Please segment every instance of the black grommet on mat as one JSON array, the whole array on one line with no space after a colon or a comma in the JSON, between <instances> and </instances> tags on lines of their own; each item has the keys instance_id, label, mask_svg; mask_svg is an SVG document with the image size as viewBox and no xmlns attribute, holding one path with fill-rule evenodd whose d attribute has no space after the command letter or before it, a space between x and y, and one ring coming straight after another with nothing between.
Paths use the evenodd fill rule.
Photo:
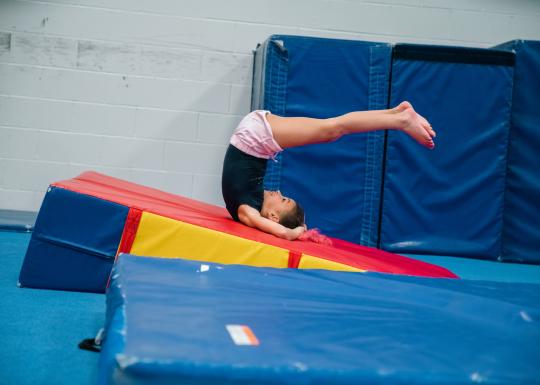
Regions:
<instances>
[{"instance_id":1,"label":"black grommet on mat","mask_svg":"<svg viewBox=\"0 0 540 385\"><path fill-rule=\"evenodd\" d=\"M96 339L94 338L87 338L89 339L85 339L80 342L79 341L78 347L81 349L96 352L100 352L101 350L101 344L96 343Z\"/></svg>"}]
</instances>

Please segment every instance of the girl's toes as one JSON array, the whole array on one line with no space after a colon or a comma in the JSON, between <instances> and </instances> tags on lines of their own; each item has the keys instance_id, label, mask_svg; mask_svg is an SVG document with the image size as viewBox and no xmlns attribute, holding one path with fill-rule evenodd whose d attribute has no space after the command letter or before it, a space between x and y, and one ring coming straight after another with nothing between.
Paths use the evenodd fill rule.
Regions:
<instances>
[{"instance_id":1,"label":"girl's toes","mask_svg":"<svg viewBox=\"0 0 540 385\"><path fill-rule=\"evenodd\" d=\"M421 126L429 137L430 138L435 137L436 135L435 131L433 130L431 126L422 124Z\"/></svg>"},{"instance_id":2,"label":"girl's toes","mask_svg":"<svg viewBox=\"0 0 540 385\"><path fill-rule=\"evenodd\" d=\"M430 138L432 138L436 137L436 132L430 127L424 127L427 133L429 134Z\"/></svg>"},{"instance_id":3,"label":"girl's toes","mask_svg":"<svg viewBox=\"0 0 540 385\"><path fill-rule=\"evenodd\" d=\"M434 147L434 142L431 136L427 135L429 136L425 136L424 139L425 144L427 147L432 148Z\"/></svg>"}]
</instances>

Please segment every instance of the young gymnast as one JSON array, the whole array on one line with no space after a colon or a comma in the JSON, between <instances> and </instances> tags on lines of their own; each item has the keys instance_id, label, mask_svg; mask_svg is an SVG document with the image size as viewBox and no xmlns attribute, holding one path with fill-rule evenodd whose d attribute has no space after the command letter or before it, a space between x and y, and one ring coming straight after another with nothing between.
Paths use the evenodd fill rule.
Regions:
<instances>
[{"instance_id":1,"label":"young gymnast","mask_svg":"<svg viewBox=\"0 0 540 385\"><path fill-rule=\"evenodd\" d=\"M416 112L409 102L404 102L392 109L354 112L328 119L320 119L300 117L281 117L262 110L253 111L241 120L232 137L224 159L222 179L222 192L227 209L234 220L284 239L294 240L307 230L304 221L304 212L301 206L291 198L285 197L278 191L268 191L263 189L263 180L265 175L267 159L273 159L282 149L310 144L334 141L344 135L386 129L398 129L409 135L421 144L431 149L435 147L433 139L436 135L428 121Z\"/></svg>"}]
</instances>

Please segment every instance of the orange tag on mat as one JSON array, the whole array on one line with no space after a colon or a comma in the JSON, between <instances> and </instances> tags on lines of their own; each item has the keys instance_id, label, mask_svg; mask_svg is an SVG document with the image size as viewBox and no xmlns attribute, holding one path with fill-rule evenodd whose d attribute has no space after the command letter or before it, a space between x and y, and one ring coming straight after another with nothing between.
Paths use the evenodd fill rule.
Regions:
<instances>
[{"instance_id":1,"label":"orange tag on mat","mask_svg":"<svg viewBox=\"0 0 540 385\"><path fill-rule=\"evenodd\" d=\"M237 345L241 345L256 346L260 344L259 341L249 326L243 325L226 325L226 328L229 334L233 341Z\"/></svg>"}]
</instances>

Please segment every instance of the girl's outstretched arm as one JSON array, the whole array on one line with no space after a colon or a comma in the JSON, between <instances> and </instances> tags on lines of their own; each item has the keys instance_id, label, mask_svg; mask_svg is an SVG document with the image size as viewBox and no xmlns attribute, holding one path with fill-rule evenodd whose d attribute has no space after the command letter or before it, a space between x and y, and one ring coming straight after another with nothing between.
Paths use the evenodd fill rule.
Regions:
<instances>
[{"instance_id":1,"label":"girl's outstretched arm","mask_svg":"<svg viewBox=\"0 0 540 385\"><path fill-rule=\"evenodd\" d=\"M239 207L238 212L239 221L250 227L254 227L262 231L284 239L291 240L297 239L300 235L306 231L305 227L301 226L294 229L290 229L262 216L259 211L245 204Z\"/></svg>"}]
</instances>

